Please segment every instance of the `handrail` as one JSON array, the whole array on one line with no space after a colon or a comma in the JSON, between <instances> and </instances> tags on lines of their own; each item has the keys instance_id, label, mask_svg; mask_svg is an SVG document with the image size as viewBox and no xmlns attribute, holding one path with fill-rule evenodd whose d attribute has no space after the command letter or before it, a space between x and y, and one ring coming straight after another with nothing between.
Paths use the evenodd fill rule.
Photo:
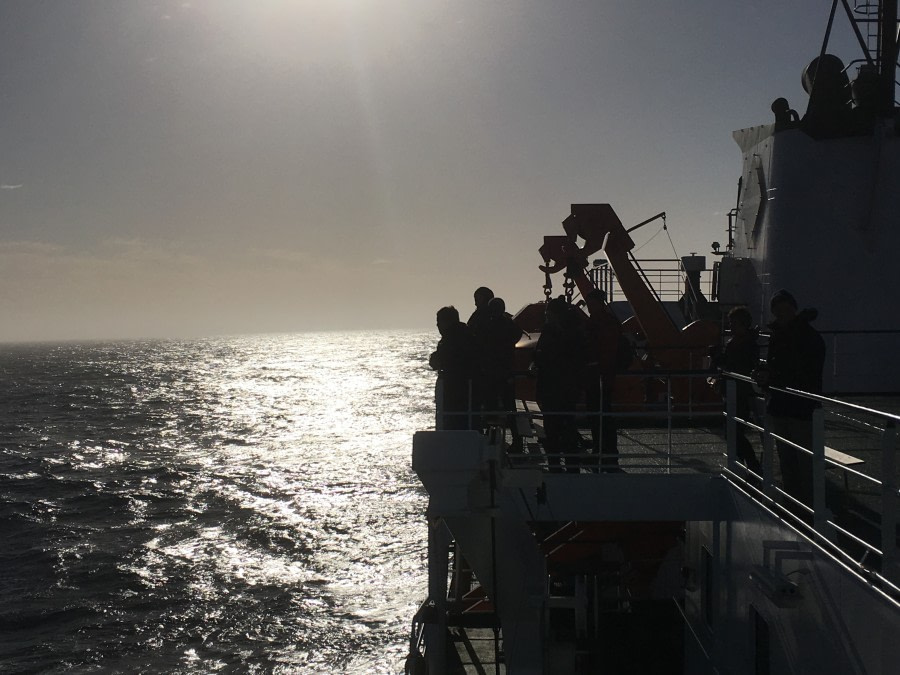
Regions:
<instances>
[{"instance_id":1,"label":"handrail","mask_svg":"<svg viewBox=\"0 0 900 675\"><path fill-rule=\"evenodd\" d=\"M888 334L892 335L896 334L900 334L900 329L836 329L832 330L822 329L816 331L823 335L861 335L884 334Z\"/></svg>"},{"instance_id":2,"label":"handrail","mask_svg":"<svg viewBox=\"0 0 900 675\"><path fill-rule=\"evenodd\" d=\"M605 416L659 418L659 412L666 412L671 418L687 418L716 417L720 414L721 402L687 401L690 408L687 412L672 410L671 391L662 402L643 404L651 410L644 412L624 411L618 410L606 413L582 408L568 411L544 411L538 410L528 413L533 417L538 418L555 415L585 417L601 417ZM435 429L440 429L440 419L466 417L468 428L473 428L472 423L476 418L484 416L491 417L509 416L517 414L515 410L483 409L475 409L473 395L473 379L468 379L468 402L465 410L448 411L443 409L443 390L440 385L436 389ZM706 378L719 372L712 369L659 369L651 367L645 370L635 369L618 372L615 377L652 378L669 382L674 378ZM514 377L532 377L527 371L514 373ZM664 349L679 348L662 345ZM443 381L439 374L438 385Z\"/></svg>"},{"instance_id":3,"label":"handrail","mask_svg":"<svg viewBox=\"0 0 900 675\"><path fill-rule=\"evenodd\" d=\"M812 400L823 403L828 403L862 412L898 422L900 422L900 415L870 408L846 401L836 399L790 387L778 387L769 385L763 388L767 391L774 391ZM757 384L753 378L746 375L729 371L721 371L722 375L728 378L753 384Z\"/></svg>"},{"instance_id":4,"label":"handrail","mask_svg":"<svg viewBox=\"0 0 900 675\"><path fill-rule=\"evenodd\" d=\"M659 377L671 382L673 377L706 377L715 372L726 382L725 408L711 413L673 411L671 394L656 410L631 412L595 410L545 411L530 409L471 411L471 398L468 411L439 412L438 415L490 416L505 420L524 414L532 419L563 415L581 418L604 417L665 420L668 425L668 442L666 452L629 452L626 459L667 459L665 464L629 463L627 468L648 469L668 473L675 469L694 469L689 465L672 467L672 419L706 417L726 420L726 461L724 469L718 463L716 470L737 489L755 500L759 507L805 538L810 547L829 556L834 564L867 584L868 588L900 607L900 552L897 545L897 513L900 497L895 478L898 448L897 431L900 415L790 387L767 386L762 389L823 404L813 414L811 448L772 431L767 420L758 424L736 415L737 382L759 385L750 377L729 371L628 371L616 376ZM825 466L836 467L880 488L880 545L872 542L873 536L851 531L840 524L827 508L825 498ZM825 414L840 415L840 411L852 411L876 418L867 422L847 414L846 420L881 434L882 480L833 460L825 455ZM773 467L776 441L811 456L814 486L811 506L775 484ZM762 471L760 475L737 462L737 431L740 426L763 435ZM410 633L410 659L423 657L424 627L433 604L428 598L415 614ZM541 453L551 466L557 458L584 460L588 455L582 452ZM709 453L678 452L677 458L708 457ZM639 443L646 449L662 448L662 442L651 444ZM603 464L593 464L602 471ZM870 562L876 557L880 564ZM602 455L591 460L603 460Z\"/></svg>"},{"instance_id":5,"label":"handrail","mask_svg":"<svg viewBox=\"0 0 900 675\"><path fill-rule=\"evenodd\" d=\"M657 258L651 259L641 258L640 262L641 270L646 282L652 287L660 299L681 297L684 293L684 274L682 261L678 258ZM607 290L609 302L615 300L616 293L623 293L616 272L609 266L605 265L588 269L588 275L597 286ZM701 277L700 290L709 297L713 294L714 288L712 278L714 273L713 269L701 270Z\"/></svg>"},{"instance_id":6,"label":"handrail","mask_svg":"<svg viewBox=\"0 0 900 675\"><path fill-rule=\"evenodd\" d=\"M803 520L797 519L795 515L778 502L762 492L755 486L744 481L731 471L725 469L726 476L740 480L745 489L749 488L765 507L780 514L783 518L791 520L796 529L803 530L816 546L836 556L839 564L857 575L872 587L877 589L900 608L900 586L882 574L867 566L862 561L854 559L850 554L833 541L817 531ZM864 548L877 554L882 555L880 550L864 543ZM837 527L830 519L827 524L834 526L835 530L843 534L848 534L843 528ZM779 495L788 496L782 490L774 488Z\"/></svg>"},{"instance_id":7,"label":"handrail","mask_svg":"<svg viewBox=\"0 0 900 675\"><path fill-rule=\"evenodd\" d=\"M773 391L823 404L814 410L811 422L813 447L806 447L771 431L767 419L761 427L737 416L736 411L737 382L755 383L752 378L742 374L725 371L722 375L726 380L727 473L731 475L803 527L809 530L809 524L773 500L778 496L799 507L802 513L812 514L812 531L814 538L826 543L870 576L895 589L900 576L897 564L900 553L897 546L897 511L900 504L896 482L897 427L900 415L788 387L765 387L765 391ZM838 525L832 517L825 503L825 481L824 468L834 466L880 488L880 510L873 508L880 516L880 547ZM877 432L881 437L880 448L872 447L871 451L880 450L881 466L881 479L835 461L825 456L824 414L836 414L840 410L849 410L875 417L879 425L847 418L861 427L869 427L868 433ZM775 441L811 456L813 476L813 505L802 504L796 497L775 485L770 472ZM763 432L763 476L759 476L737 462L736 446L739 426ZM876 570L857 561L834 539L835 535L845 537L881 558L881 570ZM762 490L739 474L743 471L762 479Z\"/></svg>"},{"instance_id":8,"label":"handrail","mask_svg":"<svg viewBox=\"0 0 900 675\"><path fill-rule=\"evenodd\" d=\"M724 370L720 375L726 381L726 464L724 472L762 496L787 517L795 519L802 528L811 530L816 538L829 542L846 554L832 539L843 536L882 558L883 573L866 568L867 572L887 583L895 576L900 580L900 555L896 542L897 513L900 497L896 482L897 429L900 415L790 387L767 386L764 390L810 400L822 405L813 412L812 445L808 447L770 429L767 421L757 424L736 415L736 382L756 384L752 377ZM824 467L835 467L875 487L880 493L880 509L872 509L881 516L881 546L876 545L837 525L826 507ZM882 436L880 478L833 460L825 455L824 417L826 413L840 415L840 411L851 411L869 416L869 421L856 420L851 415L845 418L860 427L867 426ZM556 411L527 410L523 413L534 419L562 416L574 417L582 420L610 416L625 419L653 419L666 423L665 466L643 462L645 458L664 459L661 453L628 453L627 458L639 461L630 467L668 472L673 469L673 420L681 418L720 418L724 414L718 405L715 411L674 411L670 395L653 410L635 411L570 410ZM813 469L813 492L811 505L806 503L776 485L773 476L773 457L776 443L809 456ZM737 431L740 426L763 435L762 475L756 474L738 463L736 448ZM623 376L645 377L649 374L670 380L674 377L706 377L711 371L626 371ZM452 415L498 417L502 420L523 414L520 410L470 411L443 412L444 417ZM573 444L573 452L542 453L542 457L552 463L554 459L571 457L592 463L595 459ZM677 457L686 459L703 455L679 452ZM794 507L786 508L775 501L776 496ZM761 479L762 489L751 479ZM806 520L810 515L812 526Z\"/></svg>"}]
</instances>

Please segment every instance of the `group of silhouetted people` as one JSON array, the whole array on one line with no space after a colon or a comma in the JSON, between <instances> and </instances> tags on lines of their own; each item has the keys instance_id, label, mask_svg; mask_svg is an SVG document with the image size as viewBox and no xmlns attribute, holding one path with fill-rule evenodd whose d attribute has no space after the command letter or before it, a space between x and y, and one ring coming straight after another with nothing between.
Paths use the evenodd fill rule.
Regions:
<instances>
[{"instance_id":1,"label":"group of silhouetted people","mask_svg":"<svg viewBox=\"0 0 900 675\"><path fill-rule=\"evenodd\" d=\"M505 303L488 288L480 287L474 292L475 310L465 324L461 322L458 311L452 306L442 307L437 314L437 324L441 337L436 350L431 356L429 365L440 373L437 392L439 403L439 424L442 429L480 429L486 416L503 412L511 414L515 412L514 376L515 364L515 346L523 334L506 311Z\"/></svg>"},{"instance_id":2,"label":"group of silhouetted people","mask_svg":"<svg viewBox=\"0 0 900 675\"><path fill-rule=\"evenodd\" d=\"M617 429L611 406L617 369L628 365L622 363L622 332L620 323L607 304L605 294L596 289L585 298L589 316L562 297L549 300L546 309L546 321L535 349L534 366L537 378L537 401L544 416L545 448L551 459L551 470L579 471L581 467L611 471L618 470ZM576 406L582 398L585 402L591 429L591 456L582 449L584 442L578 429L575 412Z\"/></svg>"},{"instance_id":3,"label":"group of silhouetted people","mask_svg":"<svg viewBox=\"0 0 900 675\"><path fill-rule=\"evenodd\" d=\"M550 471L579 471L582 467L618 471L617 429L611 406L615 389L616 373L630 363L629 343L623 337L621 324L606 302L604 292L597 290L584 297L588 315L562 295L546 302L545 321L533 353L532 374L536 379L536 398L542 413L545 433L544 448L550 460ZM810 322L817 317L816 309L799 310L794 296L784 289L772 294L767 358L761 361L758 337L751 312L745 307L732 308L727 317L731 336L721 351L715 354L714 363L719 369L752 377L754 382L736 382L736 415L745 421L752 418L757 389L765 394L768 428L776 435L808 450L812 443L812 417L817 401L784 391L787 387L814 394L821 393L826 344ZM524 333L506 311L505 302L484 286L474 291L475 310L465 324L453 306L443 307L437 313L437 325L441 338L429 364L440 373L438 385L438 429L482 429L499 416L513 432L513 450L522 450L515 422L515 346ZM786 442L775 440L785 491L803 504L812 505L812 457ZM761 475L761 464L742 424L737 426L737 456L752 473ZM590 454L579 430L575 410L582 400L585 404L591 427Z\"/></svg>"},{"instance_id":4,"label":"group of silhouetted people","mask_svg":"<svg viewBox=\"0 0 900 675\"><path fill-rule=\"evenodd\" d=\"M819 405L814 399L785 392L786 387L813 394L822 392L822 374L826 350L824 340L811 324L818 314L815 309L799 309L795 297L787 290L778 290L770 298L770 310L774 319L768 324L769 332L767 358L762 362L751 312L745 307L736 307L729 312L728 319L731 335L723 351L715 360L715 364L723 370L750 376L766 397L766 414L769 430L777 436L786 439L807 450L812 448L812 414ZM810 507L813 497L813 471L811 455L777 439L776 446L785 492ZM737 455L754 474L761 474L760 463L742 425L737 425ZM739 380L736 384L736 415L745 420L750 419L755 392L753 384Z\"/></svg>"},{"instance_id":5,"label":"group of silhouetted people","mask_svg":"<svg viewBox=\"0 0 900 675\"><path fill-rule=\"evenodd\" d=\"M531 372L536 379L536 398L542 412L545 435L544 447L551 460L551 470L577 471L583 466L598 468L602 454L604 467L615 470L617 466L616 427L610 412L616 369L620 365L621 327L600 290L586 297L590 317L561 296L546 303L545 322L534 350ZM515 422L515 345L524 333L506 312L504 302L484 286L474 292L476 309L464 325L454 307L445 307L438 311L437 324L442 338L429 363L440 375L438 386L438 424L441 429L481 429L492 416L500 415L512 433L514 451L523 449ZM585 400L591 422L593 458L589 458L576 422L575 409L581 400Z\"/></svg>"}]
</instances>

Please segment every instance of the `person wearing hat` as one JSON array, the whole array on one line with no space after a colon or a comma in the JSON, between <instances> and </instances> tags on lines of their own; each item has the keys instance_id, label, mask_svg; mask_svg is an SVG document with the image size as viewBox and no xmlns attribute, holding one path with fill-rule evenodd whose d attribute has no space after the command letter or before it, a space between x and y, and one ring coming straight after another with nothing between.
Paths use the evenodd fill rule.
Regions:
<instances>
[{"instance_id":1,"label":"person wearing hat","mask_svg":"<svg viewBox=\"0 0 900 675\"><path fill-rule=\"evenodd\" d=\"M774 319L769 325L771 331L765 368L757 372L757 382L764 386L796 389L809 393L822 393L822 373L825 357L825 342L811 324L818 314L816 309L798 310L798 305L791 292L781 289L770 298L770 309ZM772 432L808 449L812 447L812 418L814 409L819 405L816 401L779 391L769 390L766 410ZM785 491L808 506L812 506L812 457L785 443L776 442Z\"/></svg>"}]
</instances>

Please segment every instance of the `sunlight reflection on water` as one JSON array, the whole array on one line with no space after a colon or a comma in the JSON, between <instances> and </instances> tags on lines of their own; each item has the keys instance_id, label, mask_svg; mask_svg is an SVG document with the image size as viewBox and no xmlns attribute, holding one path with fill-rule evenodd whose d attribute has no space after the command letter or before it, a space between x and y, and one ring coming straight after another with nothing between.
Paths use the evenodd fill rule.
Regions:
<instances>
[{"instance_id":1,"label":"sunlight reflection on water","mask_svg":"<svg viewBox=\"0 0 900 675\"><path fill-rule=\"evenodd\" d=\"M38 579L19 569L26 588L20 598L7 598L5 615L45 617L61 606L81 608L77 618L0 645L9 663L48 668L102 667L121 670L136 667L165 671L401 672L410 618L425 588L425 496L409 466L412 432L432 425L431 394L434 379L426 364L434 336L408 333L326 333L108 345L33 347L25 360L5 355L3 403L17 422L18 443L4 456L17 464L2 473L33 477L16 494L4 495L3 507L28 500L35 516L18 524L23 544L36 539L55 552L55 563ZM24 653L34 645L44 648L46 663Z\"/></svg>"}]
</instances>

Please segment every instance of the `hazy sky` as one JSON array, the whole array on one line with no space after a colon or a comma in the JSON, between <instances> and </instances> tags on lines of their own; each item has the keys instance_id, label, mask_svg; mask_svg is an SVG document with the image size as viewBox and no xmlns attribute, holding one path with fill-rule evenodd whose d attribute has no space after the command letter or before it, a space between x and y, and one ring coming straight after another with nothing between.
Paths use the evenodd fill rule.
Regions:
<instances>
[{"instance_id":1,"label":"hazy sky","mask_svg":"<svg viewBox=\"0 0 900 675\"><path fill-rule=\"evenodd\" d=\"M220 334L342 328L433 327L435 308L452 302L468 315L475 286L490 285L512 309L542 297L538 250L544 234L557 234L571 202L610 202L628 226L664 210L679 255L708 251L710 241L722 240L741 167L731 130L771 122L770 101L784 95L802 114L806 104L799 73L820 48L831 0L694 1L546 0L4 0L0 5L0 144L0 340ZM672 257L667 238L658 236L639 254ZM650 225L636 237L639 247L659 230Z\"/></svg>"}]
</instances>

